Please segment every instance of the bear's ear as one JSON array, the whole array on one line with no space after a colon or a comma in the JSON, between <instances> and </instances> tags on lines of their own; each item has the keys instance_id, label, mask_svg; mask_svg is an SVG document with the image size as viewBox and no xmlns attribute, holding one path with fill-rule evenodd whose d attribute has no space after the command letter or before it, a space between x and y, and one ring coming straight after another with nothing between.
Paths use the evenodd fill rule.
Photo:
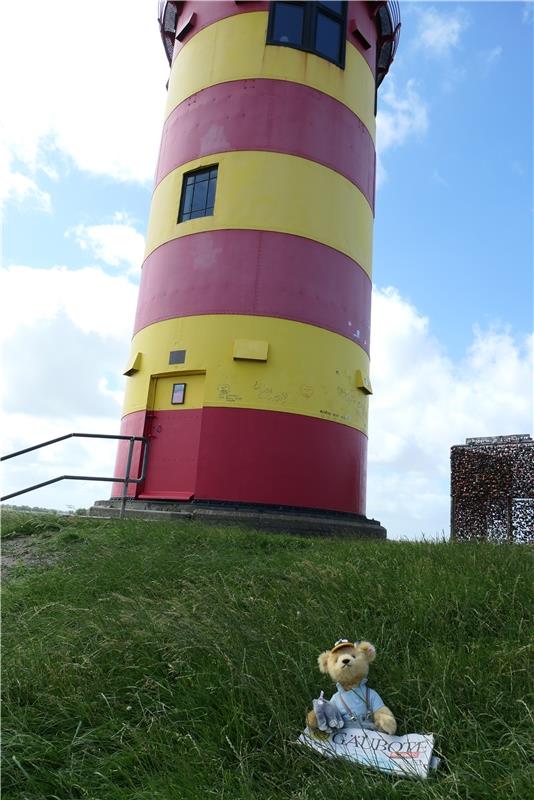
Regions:
<instances>
[{"instance_id":1,"label":"bear's ear","mask_svg":"<svg viewBox=\"0 0 534 800\"><path fill-rule=\"evenodd\" d=\"M329 650L322 652L318 657L318 662L319 668L321 672L327 674L328 672L328 659L330 654Z\"/></svg>"},{"instance_id":2,"label":"bear's ear","mask_svg":"<svg viewBox=\"0 0 534 800\"><path fill-rule=\"evenodd\" d=\"M359 644L358 649L363 652L367 659L369 663L374 662L376 655L376 649L373 644L367 641L363 641Z\"/></svg>"}]
</instances>

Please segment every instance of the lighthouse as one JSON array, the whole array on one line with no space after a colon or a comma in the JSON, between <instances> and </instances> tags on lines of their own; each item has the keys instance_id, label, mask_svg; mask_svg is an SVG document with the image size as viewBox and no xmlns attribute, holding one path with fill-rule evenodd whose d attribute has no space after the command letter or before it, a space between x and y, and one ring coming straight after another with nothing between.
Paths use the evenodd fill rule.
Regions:
<instances>
[{"instance_id":1,"label":"lighthouse","mask_svg":"<svg viewBox=\"0 0 534 800\"><path fill-rule=\"evenodd\" d=\"M304 512L346 515L365 521L368 402L372 391L369 357L372 255L375 182L375 122L377 90L393 59L400 26L397 4L388 2L209 2L159 2L159 25L170 68L161 144L157 164L127 377L121 434L148 437L145 481L128 487L130 500L220 504L236 508L275 508L287 517ZM128 444L120 442L115 475L124 474ZM134 472L141 453L135 452Z\"/></svg>"}]
</instances>

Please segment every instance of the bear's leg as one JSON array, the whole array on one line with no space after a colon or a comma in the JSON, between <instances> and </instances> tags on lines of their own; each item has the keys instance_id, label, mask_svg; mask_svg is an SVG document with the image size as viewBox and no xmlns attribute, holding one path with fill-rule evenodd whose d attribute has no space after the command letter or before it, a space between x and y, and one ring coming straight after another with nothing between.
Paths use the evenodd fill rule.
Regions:
<instances>
[{"instance_id":1,"label":"bear's leg","mask_svg":"<svg viewBox=\"0 0 534 800\"><path fill-rule=\"evenodd\" d=\"M308 712L306 720L307 722L308 727L312 730L318 730L318 727L317 718L314 710L312 710Z\"/></svg>"}]
</instances>

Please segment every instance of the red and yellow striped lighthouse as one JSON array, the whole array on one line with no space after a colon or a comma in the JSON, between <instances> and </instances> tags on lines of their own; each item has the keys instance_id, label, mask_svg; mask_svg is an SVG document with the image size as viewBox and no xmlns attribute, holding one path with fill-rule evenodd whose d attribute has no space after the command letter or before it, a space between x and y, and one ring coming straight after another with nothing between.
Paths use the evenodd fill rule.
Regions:
<instances>
[{"instance_id":1,"label":"red and yellow striped lighthouse","mask_svg":"<svg viewBox=\"0 0 534 800\"><path fill-rule=\"evenodd\" d=\"M399 29L396 4L380 2L171 2L160 2L160 27L171 66L166 111L151 208L130 358L121 433L150 437L145 482L130 488L129 496L144 500L214 501L365 514L368 397L371 392L369 358L372 246L375 175L375 93L393 58ZM127 447L120 447L116 475L123 474Z\"/></svg>"}]
</instances>

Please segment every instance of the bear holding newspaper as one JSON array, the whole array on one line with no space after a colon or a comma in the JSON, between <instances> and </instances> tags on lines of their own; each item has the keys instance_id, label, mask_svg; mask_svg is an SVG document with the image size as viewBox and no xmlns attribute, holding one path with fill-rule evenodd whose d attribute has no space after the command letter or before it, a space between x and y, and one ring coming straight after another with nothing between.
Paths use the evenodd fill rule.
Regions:
<instances>
[{"instance_id":1,"label":"bear holding newspaper","mask_svg":"<svg viewBox=\"0 0 534 800\"><path fill-rule=\"evenodd\" d=\"M332 649L321 653L318 658L319 669L323 673L328 674L336 684L337 691L329 701L324 700L322 691L320 698L313 701L313 709L307 714L307 725L311 731L331 732L336 729L342 728L347 724L380 731L394 736L397 727L395 718L389 708L385 706L377 692L367 686L367 679L370 663L375 660L376 652L375 647L367 641L352 641L341 639L336 641Z\"/></svg>"}]
</instances>

